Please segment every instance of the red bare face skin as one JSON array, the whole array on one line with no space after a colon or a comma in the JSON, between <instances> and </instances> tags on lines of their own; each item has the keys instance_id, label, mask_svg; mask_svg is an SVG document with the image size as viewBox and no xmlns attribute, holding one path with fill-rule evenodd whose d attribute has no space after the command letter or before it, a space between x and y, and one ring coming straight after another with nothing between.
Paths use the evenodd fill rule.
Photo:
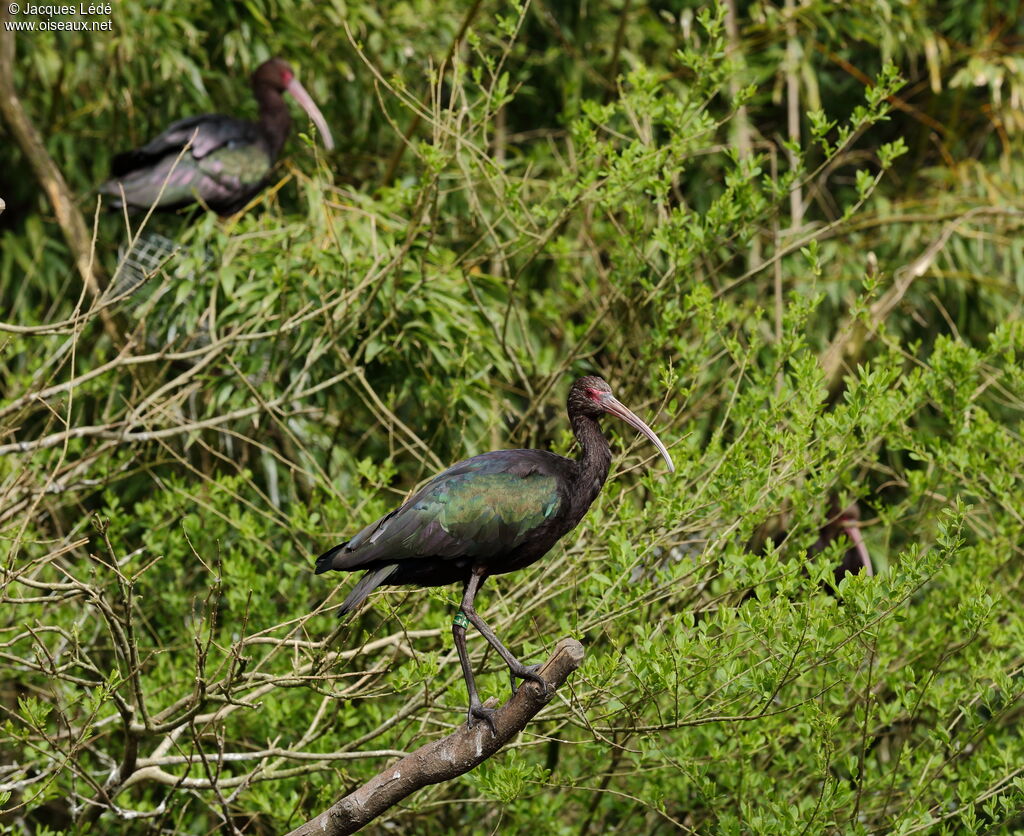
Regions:
<instances>
[{"instance_id":1,"label":"red bare face skin","mask_svg":"<svg viewBox=\"0 0 1024 836\"><path fill-rule=\"evenodd\" d=\"M288 94L301 106L316 126L324 143L324 147L331 151L334 147L334 141L322 113L296 77L295 73L288 63L278 58L272 58L260 65L253 75L253 84L256 89L266 86L276 89L279 93Z\"/></svg>"},{"instance_id":2,"label":"red bare face skin","mask_svg":"<svg viewBox=\"0 0 1024 836\"><path fill-rule=\"evenodd\" d=\"M598 421L603 415L610 415L624 421L642 434L655 445L665 460L671 473L675 469L667 449L650 427L614 397L607 383L593 375L578 379L570 391L568 406L570 414L581 414Z\"/></svg>"},{"instance_id":3,"label":"red bare face skin","mask_svg":"<svg viewBox=\"0 0 1024 836\"><path fill-rule=\"evenodd\" d=\"M279 58L272 58L262 64L257 68L253 77L254 84L261 84L268 85L283 93L295 77L295 73L287 62Z\"/></svg>"}]
</instances>

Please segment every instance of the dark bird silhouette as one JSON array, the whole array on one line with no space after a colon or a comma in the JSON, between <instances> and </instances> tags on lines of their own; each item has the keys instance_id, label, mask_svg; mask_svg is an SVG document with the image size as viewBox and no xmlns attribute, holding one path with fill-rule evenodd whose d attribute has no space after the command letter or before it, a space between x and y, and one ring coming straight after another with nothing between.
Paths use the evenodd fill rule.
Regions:
<instances>
[{"instance_id":1,"label":"dark bird silhouette","mask_svg":"<svg viewBox=\"0 0 1024 836\"><path fill-rule=\"evenodd\" d=\"M830 502L829 518L819 531L818 540L808 549L807 556L812 557L824 551L832 542L845 535L850 545L844 553L842 562L833 569L834 584L838 584L846 574L857 574L863 571L866 576L873 576L873 564L859 529L860 513L859 505L855 502L841 509L835 497Z\"/></svg>"},{"instance_id":2,"label":"dark bird silhouette","mask_svg":"<svg viewBox=\"0 0 1024 836\"><path fill-rule=\"evenodd\" d=\"M822 587L828 594L838 595L838 583L848 574L857 574L863 572L867 577L874 574L872 561L860 531L860 508L856 500L845 507L840 506L837 496L832 495L829 501L826 520L818 528L818 539L805 551L805 559L810 560L822 553L833 543L845 536L847 543L840 562L833 567L833 579L831 583L823 580ZM760 533L750 548L760 552L767 538L777 547L783 547L791 532L784 527L769 534ZM744 602L755 595L752 588L743 597ZM769 524L779 526L777 518Z\"/></svg>"},{"instance_id":3,"label":"dark bird silhouette","mask_svg":"<svg viewBox=\"0 0 1024 836\"><path fill-rule=\"evenodd\" d=\"M480 717L492 725L493 710L482 707L466 651L465 628L471 622L508 665L512 679L530 679L546 689L534 666L525 666L503 645L474 609L474 598L487 576L511 572L536 562L580 522L606 481L611 459L610 445L601 431L598 420L606 413L622 419L645 436L658 448L673 473L674 466L666 448L650 428L614 397L606 381L593 376L580 378L572 385L567 402L568 417L581 450L576 460L539 450L505 450L485 453L459 463L432 479L403 505L317 558L315 572L366 570L342 604L339 616L354 610L381 584L444 585L462 581L464 588L461 610L453 622L453 633L469 695L468 724Z\"/></svg>"},{"instance_id":4,"label":"dark bird silhouette","mask_svg":"<svg viewBox=\"0 0 1024 836\"><path fill-rule=\"evenodd\" d=\"M157 137L142 147L116 155L112 163L112 178L100 186L100 191L112 197L111 207L120 208L126 203L131 210L147 210L154 205L167 211L200 202L223 216L239 210L266 185L271 170L289 134L292 120L282 94L288 93L300 104L317 127L328 150L333 149L333 139L322 114L285 61L275 58L262 63L252 75L253 92L259 105L259 120L252 122L218 114L205 114L176 121ZM190 145L179 161L182 150Z\"/></svg>"}]
</instances>

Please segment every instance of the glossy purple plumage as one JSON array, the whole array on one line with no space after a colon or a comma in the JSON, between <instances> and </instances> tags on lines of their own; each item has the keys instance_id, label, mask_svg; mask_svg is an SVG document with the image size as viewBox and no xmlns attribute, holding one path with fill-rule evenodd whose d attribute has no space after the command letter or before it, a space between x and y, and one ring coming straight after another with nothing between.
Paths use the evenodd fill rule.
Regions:
<instances>
[{"instance_id":1,"label":"glossy purple plumage","mask_svg":"<svg viewBox=\"0 0 1024 836\"><path fill-rule=\"evenodd\" d=\"M620 418L650 438L673 470L667 449L648 426L612 396L609 385L596 376L578 379L570 389L567 412L582 453L575 461L540 450L506 450L487 453L456 464L427 483L402 506L363 529L350 540L331 549L316 560L316 570L365 571L339 608L339 616L356 608L381 584L439 585L462 581L464 585L460 612L451 626L469 697L467 723L483 718L494 729L494 710L483 705L479 697L466 643L466 627L471 623L507 664L513 688L517 680L533 680L546 692L547 684L534 667L526 666L511 653L475 610L475 597L486 577L526 567L547 553L558 540L578 524L602 488L610 466L611 450L597 423L604 413Z\"/></svg>"},{"instance_id":2,"label":"glossy purple plumage","mask_svg":"<svg viewBox=\"0 0 1024 836\"><path fill-rule=\"evenodd\" d=\"M539 450L506 450L487 453L458 463L433 479L404 504L316 559L316 571L368 571L342 604L340 615L357 607L379 584L444 585L467 580L474 569L486 575L503 574L528 566L548 552L560 538L577 526L600 491L607 477L612 451L597 422L604 411L580 393L598 386L611 395L606 384L598 378L583 378L574 385L569 398L569 418L582 449L577 461Z\"/></svg>"},{"instance_id":3,"label":"glossy purple plumage","mask_svg":"<svg viewBox=\"0 0 1024 836\"><path fill-rule=\"evenodd\" d=\"M286 63L278 59L271 59L260 66L253 75L253 87L260 111L259 121L251 122L219 114L205 114L176 121L154 139L139 148L116 155L112 162L112 178L99 187L101 192L110 196L109 206L143 211L153 206L167 211L200 202L223 216L238 211L265 187L274 163L290 131L291 117L283 98L283 92L291 92L323 130L325 144L331 148L333 142L321 115Z\"/></svg>"}]
</instances>

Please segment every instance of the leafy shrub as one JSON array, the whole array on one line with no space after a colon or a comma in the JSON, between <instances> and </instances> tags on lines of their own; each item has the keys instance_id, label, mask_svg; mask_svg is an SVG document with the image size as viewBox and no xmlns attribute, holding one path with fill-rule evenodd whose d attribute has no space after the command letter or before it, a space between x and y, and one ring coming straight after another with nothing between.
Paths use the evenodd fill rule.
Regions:
<instances>
[{"instance_id":1,"label":"leafy shrub","mask_svg":"<svg viewBox=\"0 0 1024 836\"><path fill-rule=\"evenodd\" d=\"M1012 28L985 4L751 5L729 29L727 7L484 7L412 2L391 9L255 1L238 7L118 5L113 39L51 34L20 45L18 88L70 181L83 195L104 176L112 151L143 141L172 114L252 108L241 76L269 54L293 55L333 126L348 125L347 145L329 160L293 136L277 182L254 211L234 220L153 218L146 225L181 245L140 288L110 307L124 342L115 346L75 284L64 242L31 180L15 183L0 233L0 289L9 312L0 357L0 537L6 545L0 635L4 825L9 832L60 830L102 814L106 832L284 832L404 752L462 722L466 696L447 628L457 589L386 591L330 638L338 578L311 575L311 557L382 514L443 465L487 449L519 445L573 451L562 405L572 376L597 371L670 442L679 472L666 477L650 450L617 427L614 475L582 526L540 563L487 584L481 606L509 647L536 661L565 633L583 639L589 653L579 674L510 749L462 780L424 790L388 816L408 832L727 833L1007 832L1021 825L1024 749L1017 722L1021 707L1022 365L1019 131L998 92L1020 95L1016 65L995 60L981 32L1009 51ZM876 572L828 587L843 543L806 557L835 504L857 499ZM125 220L101 216L95 254L115 274ZM507 689L502 662L470 636L484 696ZM465 20L465 41L440 65ZM0 159L9 168L20 158L5 142Z\"/></svg>"}]
</instances>

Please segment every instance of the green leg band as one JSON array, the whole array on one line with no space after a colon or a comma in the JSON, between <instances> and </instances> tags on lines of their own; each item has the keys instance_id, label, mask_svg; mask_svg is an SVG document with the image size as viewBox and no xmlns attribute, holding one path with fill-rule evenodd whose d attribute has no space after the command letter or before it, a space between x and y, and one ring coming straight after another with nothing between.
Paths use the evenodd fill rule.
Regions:
<instances>
[{"instance_id":1,"label":"green leg band","mask_svg":"<svg viewBox=\"0 0 1024 836\"><path fill-rule=\"evenodd\" d=\"M460 610L453 619L453 626L457 626L466 629L470 624L468 617Z\"/></svg>"}]
</instances>

